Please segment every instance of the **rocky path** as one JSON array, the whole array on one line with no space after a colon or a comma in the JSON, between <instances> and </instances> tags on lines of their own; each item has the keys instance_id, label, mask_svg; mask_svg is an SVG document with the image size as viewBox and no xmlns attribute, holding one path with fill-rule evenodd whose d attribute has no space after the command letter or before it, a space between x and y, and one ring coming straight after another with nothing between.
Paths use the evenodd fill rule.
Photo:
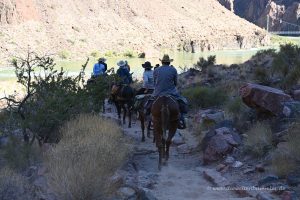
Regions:
<instances>
[{"instance_id":1,"label":"rocky path","mask_svg":"<svg viewBox=\"0 0 300 200\"><path fill-rule=\"evenodd\" d=\"M133 120L133 127L129 129L123 125L125 134L129 136L132 140L134 145L134 155L125 168L118 173L125 179L123 185L125 186L119 190L120 199L135 199L152 200L156 199L161 200L187 200L192 199L196 200L225 199L252 199L250 198L238 198L236 194L230 191L213 191L211 188L212 184L203 177L203 172L208 170L212 173L219 173L214 170L205 167L201 165L201 156L199 152L195 151L197 144L195 139L191 133L187 132L181 132L181 136L177 135L174 142L177 143L171 146L170 153L170 158L167 166L164 166L160 172L157 168L158 156L155 145L152 142L152 138L146 138L146 142L142 143L141 141L141 133L138 121ZM105 114L109 117L116 118L114 112Z\"/></svg>"}]
</instances>

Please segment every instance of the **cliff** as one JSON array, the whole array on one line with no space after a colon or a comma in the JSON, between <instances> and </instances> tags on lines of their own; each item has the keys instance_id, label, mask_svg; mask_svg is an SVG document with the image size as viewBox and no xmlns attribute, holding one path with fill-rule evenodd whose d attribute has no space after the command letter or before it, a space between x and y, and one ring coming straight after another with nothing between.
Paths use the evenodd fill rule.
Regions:
<instances>
[{"instance_id":1,"label":"cliff","mask_svg":"<svg viewBox=\"0 0 300 200\"><path fill-rule=\"evenodd\" d=\"M11 57L11 54L17 54L29 48L36 51L55 53L62 51L72 52L75 57L83 57L96 50L102 52L111 51L125 51L130 49L140 52L145 52L149 56L154 52L164 48L191 51L192 47L197 51L223 49L250 48L268 44L268 38L264 30L236 16L222 6L215 0L193 0L189 1L179 0L154 0L150 1L138 0L87 0L83 1L77 0L0 0L1 27L0 32L0 55L2 60Z\"/></svg>"}]
</instances>

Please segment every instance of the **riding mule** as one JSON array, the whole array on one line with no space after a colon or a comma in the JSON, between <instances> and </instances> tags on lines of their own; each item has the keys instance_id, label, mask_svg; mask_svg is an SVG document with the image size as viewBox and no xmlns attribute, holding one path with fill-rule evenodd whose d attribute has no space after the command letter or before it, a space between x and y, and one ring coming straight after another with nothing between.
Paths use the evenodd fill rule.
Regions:
<instances>
[{"instance_id":1,"label":"riding mule","mask_svg":"<svg viewBox=\"0 0 300 200\"><path fill-rule=\"evenodd\" d=\"M147 137L150 138L151 120L150 116L148 116L146 115L145 104L151 97L151 95L149 94L146 94L142 95L137 95L135 98L135 102L141 102L139 103L135 103L139 105L135 106L135 109L138 113L138 118L140 121L142 132L142 142L146 141L145 140L145 122L147 122Z\"/></svg>"},{"instance_id":2,"label":"riding mule","mask_svg":"<svg viewBox=\"0 0 300 200\"><path fill-rule=\"evenodd\" d=\"M169 96L159 96L153 102L151 110L154 129L154 133L157 149L158 147L159 155L159 159L158 168L161 169L162 161L163 157L167 161L169 158L169 150L171 143L172 139L174 136L178 127L179 118L180 116L180 112L178 103L173 97Z\"/></svg>"},{"instance_id":3,"label":"riding mule","mask_svg":"<svg viewBox=\"0 0 300 200\"><path fill-rule=\"evenodd\" d=\"M127 85L122 85L118 86L114 85L112 89L112 94L111 92L112 97L112 101L113 101L117 109L118 114L118 118L121 119L121 112L122 108L124 112L123 115L123 124L127 123L126 122L126 115L128 111L129 122L128 127L131 128L131 113L134 100L135 93L134 89Z\"/></svg>"}]
</instances>

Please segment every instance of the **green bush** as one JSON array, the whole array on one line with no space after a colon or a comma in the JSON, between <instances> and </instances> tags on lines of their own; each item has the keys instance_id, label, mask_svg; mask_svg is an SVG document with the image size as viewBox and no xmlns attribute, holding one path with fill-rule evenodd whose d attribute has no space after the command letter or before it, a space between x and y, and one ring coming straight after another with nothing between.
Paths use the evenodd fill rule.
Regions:
<instances>
[{"instance_id":1,"label":"green bush","mask_svg":"<svg viewBox=\"0 0 300 200\"><path fill-rule=\"evenodd\" d=\"M92 51L90 55L95 58L98 58L100 55L99 51L93 51L93 53Z\"/></svg>"},{"instance_id":2,"label":"green bush","mask_svg":"<svg viewBox=\"0 0 300 200\"><path fill-rule=\"evenodd\" d=\"M215 65L216 61L216 56L209 56L206 61L206 59L205 58L201 57L200 56L199 60L194 66L195 69L200 70L205 73L206 72L208 67L214 65Z\"/></svg>"},{"instance_id":3,"label":"green bush","mask_svg":"<svg viewBox=\"0 0 300 200\"><path fill-rule=\"evenodd\" d=\"M15 170L20 171L21 171L32 165L37 162L40 158L39 150L37 146L28 144L21 141L20 138L17 138L13 136L11 136L10 135L8 144L3 148L3 154L6 161L9 167Z\"/></svg>"},{"instance_id":4,"label":"green bush","mask_svg":"<svg viewBox=\"0 0 300 200\"><path fill-rule=\"evenodd\" d=\"M15 112L19 114L25 141L30 140L24 136L26 136L26 130L30 130L40 142L58 142L60 138L58 130L63 123L79 113L98 111L101 109L102 103L106 95L109 88L110 76L97 79L94 84L86 85L83 78L84 70L88 63L88 61L84 64L81 72L75 77L68 76L64 70L56 70L54 60L48 57L40 57L33 53L29 55L26 59L17 60L13 63L19 83L21 83L26 89L26 95L19 101L15 99L11 99L14 105L10 108L15 110Z\"/></svg>"},{"instance_id":5,"label":"green bush","mask_svg":"<svg viewBox=\"0 0 300 200\"><path fill-rule=\"evenodd\" d=\"M69 51L65 50L61 51L58 53L59 58L64 59L68 59L71 55Z\"/></svg>"},{"instance_id":6,"label":"green bush","mask_svg":"<svg viewBox=\"0 0 300 200\"><path fill-rule=\"evenodd\" d=\"M279 77L280 81L279 86L283 89L290 89L293 85L297 84L300 79L300 47L295 45L289 44L285 45L280 45L280 50L275 57L273 63L272 68L272 72Z\"/></svg>"},{"instance_id":7,"label":"green bush","mask_svg":"<svg viewBox=\"0 0 300 200\"><path fill-rule=\"evenodd\" d=\"M131 50L128 50L124 52L123 55L124 56L130 58L137 57L137 56L135 52Z\"/></svg>"},{"instance_id":8,"label":"green bush","mask_svg":"<svg viewBox=\"0 0 300 200\"><path fill-rule=\"evenodd\" d=\"M189 104L194 108L200 108L217 107L222 105L226 102L227 98L227 96L222 90L218 88L200 87L193 87L195 88L190 88L182 90L183 96L184 96L189 100Z\"/></svg>"}]
</instances>

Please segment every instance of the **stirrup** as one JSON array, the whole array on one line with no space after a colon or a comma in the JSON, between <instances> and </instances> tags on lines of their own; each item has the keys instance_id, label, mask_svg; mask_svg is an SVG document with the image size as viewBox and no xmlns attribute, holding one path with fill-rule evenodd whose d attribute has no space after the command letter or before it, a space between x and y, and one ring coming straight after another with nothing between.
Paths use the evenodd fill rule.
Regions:
<instances>
[{"instance_id":1,"label":"stirrup","mask_svg":"<svg viewBox=\"0 0 300 200\"><path fill-rule=\"evenodd\" d=\"M178 123L178 129L186 129L186 125L185 120L181 120L181 118Z\"/></svg>"}]
</instances>

